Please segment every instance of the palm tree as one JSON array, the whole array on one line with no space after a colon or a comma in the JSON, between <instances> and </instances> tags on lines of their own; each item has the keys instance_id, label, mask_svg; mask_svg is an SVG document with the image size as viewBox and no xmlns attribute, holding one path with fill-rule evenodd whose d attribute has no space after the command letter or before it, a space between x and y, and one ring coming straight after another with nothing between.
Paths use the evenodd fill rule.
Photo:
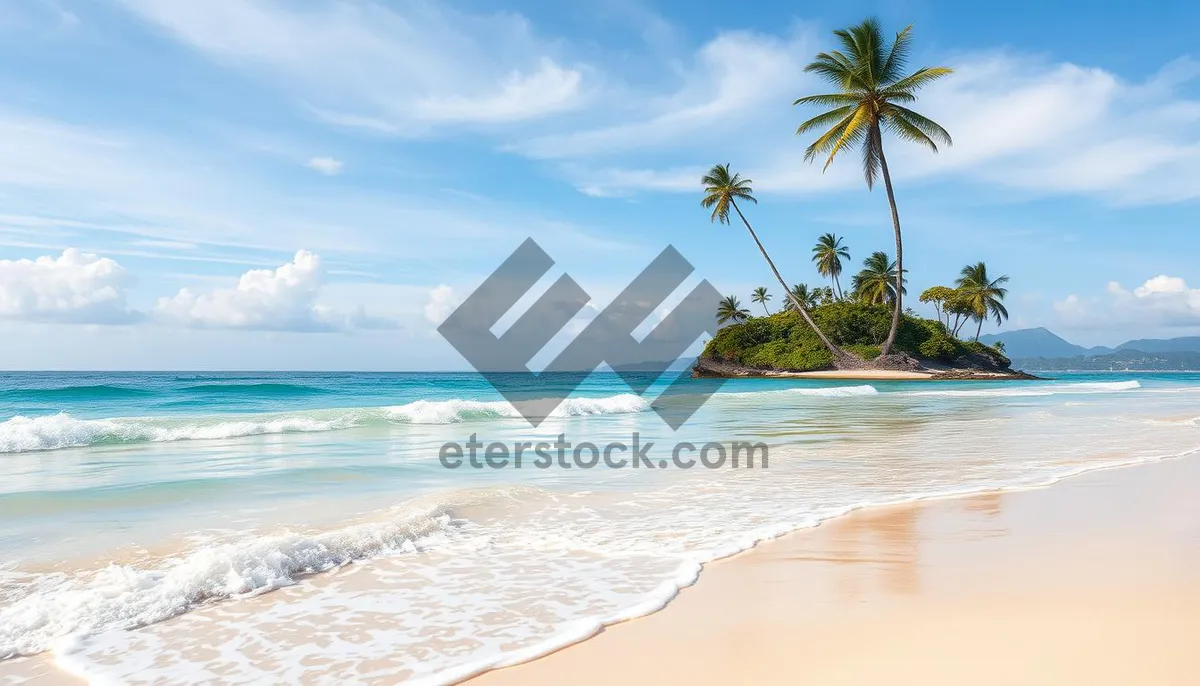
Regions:
<instances>
[{"instance_id":1,"label":"palm tree","mask_svg":"<svg viewBox=\"0 0 1200 686\"><path fill-rule=\"evenodd\" d=\"M826 233L820 237L813 249L812 261L816 263L818 272L823 276L831 279L837 291L838 297L842 297L838 277L842 271L842 259L849 260L850 256L848 248L842 245L842 239L831 233Z\"/></svg>"},{"instance_id":2,"label":"palm tree","mask_svg":"<svg viewBox=\"0 0 1200 686\"><path fill-rule=\"evenodd\" d=\"M897 299L896 294L896 285L900 280L897 275L897 263L891 260L884 251L876 251L863 261L863 269L852 278L852 287L855 294L862 300L871 304L895 303ZM901 295L907 292L901 281Z\"/></svg>"},{"instance_id":3,"label":"palm tree","mask_svg":"<svg viewBox=\"0 0 1200 686\"><path fill-rule=\"evenodd\" d=\"M904 272L901 228L890 175L883 147L883 134L885 130L903 139L925 145L936 153L938 144L951 145L950 135L937 123L904 106L915 101L917 89L953 72L945 67L921 68L910 74L903 75L911 45L910 26L899 32L889 46L876 19L871 18L847 30L834 31L844 49L818 55L804 70L824 77L838 89L836 93L807 96L795 100L794 105L817 105L831 109L806 121L797 128L798 135L820 128L830 127L806 149L805 158L808 162L826 153L825 170L842 149L862 146L864 175L868 188L872 188L877 176L882 175L890 205L895 241L897 270L895 291L904 291L900 279ZM897 333L902 309L902 296L894 300L891 328L881 350L881 357L889 354Z\"/></svg>"},{"instance_id":4,"label":"palm tree","mask_svg":"<svg viewBox=\"0 0 1200 686\"><path fill-rule=\"evenodd\" d=\"M718 303L717 314L717 322L720 325L730 322L737 324L743 322L748 319L750 315L749 311L741 307L740 301L733 295L727 296Z\"/></svg>"},{"instance_id":5,"label":"palm tree","mask_svg":"<svg viewBox=\"0 0 1200 686\"><path fill-rule=\"evenodd\" d=\"M738 199L757 204L757 200L753 196L751 179L744 179L738 174L730 172L730 165L716 165L701 179L705 194L701 202L704 208L712 208L711 221L729 225L729 209L733 209L746 227L779 284L788 295L789 299L796 303L797 310L836 359L843 358L847 355L834 345L817 326L803 305L795 301L775 265L737 204Z\"/></svg>"},{"instance_id":6,"label":"palm tree","mask_svg":"<svg viewBox=\"0 0 1200 686\"><path fill-rule=\"evenodd\" d=\"M1010 280L1006 274L990 280L985 263L981 261L975 264L964 266L960 273L960 278L956 280L956 284L962 292L965 302L970 308L978 322L975 340L979 340L983 321L990 316L999 324L1008 317L1008 313L1002 302L1008 290L1001 286Z\"/></svg>"},{"instance_id":7,"label":"palm tree","mask_svg":"<svg viewBox=\"0 0 1200 686\"><path fill-rule=\"evenodd\" d=\"M807 284L795 284L790 291L790 298L788 302L785 306L785 310L791 311L796 309L792 301L801 303L808 309L815 308L819 303L818 289L810 290Z\"/></svg>"},{"instance_id":8,"label":"palm tree","mask_svg":"<svg viewBox=\"0 0 1200 686\"><path fill-rule=\"evenodd\" d=\"M767 287L757 287L752 293L751 301L753 302L762 304L764 308L764 311L769 317L770 313L766 304L772 297L768 292Z\"/></svg>"}]
</instances>

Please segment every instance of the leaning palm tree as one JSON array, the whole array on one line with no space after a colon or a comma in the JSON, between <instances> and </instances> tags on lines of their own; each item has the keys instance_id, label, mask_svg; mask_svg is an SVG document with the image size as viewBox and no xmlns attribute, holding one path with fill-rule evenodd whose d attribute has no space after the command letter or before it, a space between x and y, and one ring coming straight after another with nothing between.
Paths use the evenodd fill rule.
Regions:
<instances>
[{"instance_id":1,"label":"leaning palm tree","mask_svg":"<svg viewBox=\"0 0 1200 686\"><path fill-rule=\"evenodd\" d=\"M838 89L836 93L807 96L795 100L794 105L813 104L831 109L804 122L797 130L798 135L820 128L830 127L806 149L805 160L812 161L819 155L828 155L824 165L826 169L841 150L861 145L865 180L870 190L878 176L882 175L890 206L896 247L897 279L904 273L901 227L891 179L883 147L883 132L887 131L903 139L925 145L936 153L938 144L951 145L950 135L937 123L904 106L916 100L916 90L953 71L946 67L921 68L908 75L903 74L911 46L910 26L899 32L889 46L876 19L867 19L857 26L834 32L844 49L818 55L804 70L824 77ZM896 297L890 331L881 349L881 355L888 355L897 335L902 307L902 297ZM896 290L903 291L902 284L897 280Z\"/></svg>"},{"instance_id":2,"label":"leaning palm tree","mask_svg":"<svg viewBox=\"0 0 1200 686\"><path fill-rule=\"evenodd\" d=\"M718 303L717 312L717 319L718 325L722 325L731 322L735 324L746 321L750 315L749 311L741 307L740 301L734 295L729 295L724 298Z\"/></svg>"},{"instance_id":3,"label":"leaning palm tree","mask_svg":"<svg viewBox=\"0 0 1200 686\"><path fill-rule=\"evenodd\" d=\"M757 287L752 293L751 298L752 302L763 304L765 314L769 316L770 314L766 304L772 297L768 292L767 287Z\"/></svg>"},{"instance_id":4,"label":"leaning palm tree","mask_svg":"<svg viewBox=\"0 0 1200 686\"><path fill-rule=\"evenodd\" d=\"M838 278L842 270L842 259L849 260L850 256L848 248L842 245L842 239L831 233L826 233L819 238L817 243L812 250L813 254L812 261L816 263L818 272L823 276L832 280L837 296L841 297L841 290Z\"/></svg>"},{"instance_id":5,"label":"leaning palm tree","mask_svg":"<svg viewBox=\"0 0 1200 686\"><path fill-rule=\"evenodd\" d=\"M864 260L862 270L852 277L852 287L854 292L860 300L870 304L894 303L897 299L896 295L897 275L897 263L891 260L885 252L877 251ZM901 294L905 293L904 286L901 282Z\"/></svg>"},{"instance_id":6,"label":"leaning palm tree","mask_svg":"<svg viewBox=\"0 0 1200 686\"><path fill-rule=\"evenodd\" d=\"M775 265L737 204L738 199L757 204L752 191L752 181L730 171L730 165L716 165L701 179L705 194L701 202L704 208L712 208L711 221L730 224L729 213L731 208L735 211L747 229L775 277L787 296L795 305L798 312L836 359L845 358L846 354L831 342L813 321L804 305L795 300Z\"/></svg>"},{"instance_id":7,"label":"leaning palm tree","mask_svg":"<svg viewBox=\"0 0 1200 686\"><path fill-rule=\"evenodd\" d=\"M981 261L973 265L966 265L961 271L956 283L962 293L963 299L978 322L975 340L979 340L983 321L992 317L998 325L1008 318L1008 313L1002 302L1008 290L1001 286L1010 280L1006 274L990 280L985 263Z\"/></svg>"}]
</instances>

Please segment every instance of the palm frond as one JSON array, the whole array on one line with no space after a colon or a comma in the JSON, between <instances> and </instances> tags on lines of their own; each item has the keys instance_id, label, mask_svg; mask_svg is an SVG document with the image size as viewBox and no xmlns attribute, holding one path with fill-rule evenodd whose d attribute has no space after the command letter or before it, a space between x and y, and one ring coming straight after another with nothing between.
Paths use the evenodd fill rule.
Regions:
<instances>
[{"instance_id":1,"label":"palm frond","mask_svg":"<svg viewBox=\"0 0 1200 686\"><path fill-rule=\"evenodd\" d=\"M867 69L867 79L871 85L876 87L882 83L882 76L886 59L882 29L877 19L869 18L851 30L856 34L857 40L862 50L863 64Z\"/></svg>"},{"instance_id":2,"label":"palm frond","mask_svg":"<svg viewBox=\"0 0 1200 686\"><path fill-rule=\"evenodd\" d=\"M898 80L906 65L911 48L911 33L912 25L910 24L901 31L897 33L891 47L879 77L880 82L886 84L892 83Z\"/></svg>"},{"instance_id":3,"label":"palm frond","mask_svg":"<svg viewBox=\"0 0 1200 686\"><path fill-rule=\"evenodd\" d=\"M815 128L822 127L847 118L853 110L854 105L847 105L818 115L806 121L799 126L796 131L797 135L801 135Z\"/></svg>"},{"instance_id":4,"label":"palm frond","mask_svg":"<svg viewBox=\"0 0 1200 686\"><path fill-rule=\"evenodd\" d=\"M927 146L934 152L938 152L937 145L930 137L907 120L901 115L897 115L885 119L885 125L889 131L896 135L900 138L907 141L914 142Z\"/></svg>"},{"instance_id":5,"label":"palm frond","mask_svg":"<svg viewBox=\"0 0 1200 686\"><path fill-rule=\"evenodd\" d=\"M1003 304L995 299L988 302L988 307L998 326L1003 320L1009 318L1009 313Z\"/></svg>"},{"instance_id":6,"label":"palm frond","mask_svg":"<svg viewBox=\"0 0 1200 686\"><path fill-rule=\"evenodd\" d=\"M951 135L937 123L914 111L898 105L892 104L888 108L888 112L893 112L931 139L946 146L952 145Z\"/></svg>"},{"instance_id":7,"label":"palm frond","mask_svg":"<svg viewBox=\"0 0 1200 686\"><path fill-rule=\"evenodd\" d=\"M862 147L862 160L864 176L868 189L872 189L875 181L881 169L882 161L882 146L881 133L878 126L873 126L868 129L867 136Z\"/></svg>"},{"instance_id":8,"label":"palm frond","mask_svg":"<svg viewBox=\"0 0 1200 686\"><path fill-rule=\"evenodd\" d=\"M823 171L827 169L840 150L859 143L863 141L870 125L870 113L869 108L859 105L837 139L829 148L829 155L823 167Z\"/></svg>"},{"instance_id":9,"label":"palm frond","mask_svg":"<svg viewBox=\"0 0 1200 686\"><path fill-rule=\"evenodd\" d=\"M849 125L856 113L851 113L823 134L806 149L804 157L805 161L813 161L817 155L828 151L836 142Z\"/></svg>"},{"instance_id":10,"label":"palm frond","mask_svg":"<svg viewBox=\"0 0 1200 686\"><path fill-rule=\"evenodd\" d=\"M810 73L815 73L834 85L849 90L855 82L855 72L853 67L844 56L835 51L833 54L821 53L817 55L813 62L807 65L803 71Z\"/></svg>"},{"instance_id":11,"label":"palm frond","mask_svg":"<svg viewBox=\"0 0 1200 686\"><path fill-rule=\"evenodd\" d=\"M861 99L859 95L847 93L839 93L837 94L825 94L801 97L793 102L793 106L800 105L817 105L831 107L837 107L857 104Z\"/></svg>"},{"instance_id":12,"label":"palm frond","mask_svg":"<svg viewBox=\"0 0 1200 686\"><path fill-rule=\"evenodd\" d=\"M882 94L889 96L900 93L910 93L942 77L953 73L953 69L945 67L935 67L931 68L922 68L910 75L896 81L885 88L881 89Z\"/></svg>"},{"instance_id":13,"label":"palm frond","mask_svg":"<svg viewBox=\"0 0 1200 686\"><path fill-rule=\"evenodd\" d=\"M833 31L834 35L838 38L846 55L845 60L851 64L860 65L864 57L864 54L852 29L848 30L842 29ZM840 54L839 50L833 54Z\"/></svg>"}]
</instances>

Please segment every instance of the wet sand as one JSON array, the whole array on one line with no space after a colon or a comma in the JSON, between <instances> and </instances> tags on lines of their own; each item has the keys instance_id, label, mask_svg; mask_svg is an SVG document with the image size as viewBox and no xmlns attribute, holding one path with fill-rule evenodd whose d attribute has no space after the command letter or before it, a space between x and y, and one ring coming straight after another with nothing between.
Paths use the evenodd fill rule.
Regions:
<instances>
[{"instance_id":1,"label":"wet sand","mask_svg":"<svg viewBox=\"0 0 1200 686\"><path fill-rule=\"evenodd\" d=\"M1039 490L999 493L861 511L811 530L794 533L708 567L697 582L660 613L608 628L596 637L530 663L488 673L468 682L473 686L588 684L911 684L1048 684L1061 685L1195 684L1200 673L1200 582L1200 457L1190 457L1150 465L1088 473Z\"/></svg>"}]
</instances>

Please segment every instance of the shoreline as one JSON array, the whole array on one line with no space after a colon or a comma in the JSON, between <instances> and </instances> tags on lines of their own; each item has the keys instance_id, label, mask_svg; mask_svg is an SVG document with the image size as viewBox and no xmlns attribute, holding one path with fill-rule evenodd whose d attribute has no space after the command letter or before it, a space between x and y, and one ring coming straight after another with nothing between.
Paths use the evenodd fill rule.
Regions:
<instances>
[{"instance_id":1,"label":"shoreline","mask_svg":"<svg viewBox=\"0 0 1200 686\"><path fill-rule=\"evenodd\" d=\"M840 380L956 380L987 380L991 381L1014 380L1050 380L1020 370L953 366L910 358L905 358L912 366L904 368L881 368L869 367L839 369L835 368L807 371L794 371L756 368L709 358L697 358L691 368L692 378L786 378Z\"/></svg>"},{"instance_id":2,"label":"shoreline","mask_svg":"<svg viewBox=\"0 0 1200 686\"><path fill-rule=\"evenodd\" d=\"M902 370L869 369L851 370L820 370L803 372L741 368L736 371L728 371L722 374L706 373L693 376L728 378L784 378L830 380L875 380L879 381L924 380L932 381L963 380L995 381L1014 380L1050 380L1020 371L1002 372L994 372L963 370L940 370L924 368L910 371Z\"/></svg>"},{"instance_id":3,"label":"shoreline","mask_svg":"<svg viewBox=\"0 0 1200 686\"><path fill-rule=\"evenodd\" d=\"M1189 446L1179 445L1175 446L1176 452L1164 450L1153 456L1137 450L1140 444L1134 444L1129 447L1130 451L1114 452L1106 453L1106 459L1112 459L1113 456L1124 455L1125 463L1100 466L1086 466L1080 461L1071 461L1067 464L1073 465L1072 471L1061 473L1055 477L1039 484L1028 483L1019 485L1013 485L993 491L987 491L987 484L979 484L968 488L959 481L926 481L925 495L911 497L898 500L884 501L880 498L869 498L859 501L858 507L849 507L836 513L829 513L821 526L837 526L843 518L861 516L854 513L905 507L904 503L934 503L939 502L990 498L994 496L1005 496L1048 486L1050 491L1057 490L1059 484L1077 478L1086 478L1088 473L1095 473L1109 471L1118 472L1125 471L1123 467L1167 461L1195 452ZM602 623L607 625L607 628L593 622L593 628L585 629L581 628L576 632L564 632L575 637L568 639L561 633L554 639L527 649L518 651L510 651L505 655L500 655L498 661L480 660L480 671L488 668L481 664L511 664L536 658L537 654L563 650L563 646L586 639L599 633L603 636L624 626L636 624L629 619L648 616L652 617L669 601L673 605L676 601L667 599L652 607L650 603L640 603L635 606L643 609L637 614L626 613L620 618L611 615ZM814 522L801 525L793 525L786 532L781 528L772 533L767 533L768 529L755 529L760 537L756 543L750 543L748 538L743 549L736 553L732 546L723 555L731 555L720 560L712 560L712 569L716 569L720 566L734 561L743 556L752 554L757 547L772 546L776 536L787 538L804 535L815 530L818 525ZM1188 402L1176 403L1180 410L1189 409L1186 413L1174 413L1166 412L1154 415L1156 419L1152 423L1181 423L1185 421L1195 425L1194 414L1190 409L1194 407L1194 400L1184 399ZM692 585L695 581L694 575L687 581L677 581L678 586L672 589L671 596L678 595L678 591ZM263 604L271 604L277 600L281 603L286 596L281 592L279 596L268 594L261 596ZM418 683L451 683L452 677L443 672L432 682L421 681ZM377 628L389 622L403 622L402 617L393 615L376 623ZM9 662L8 667L15 667L18 674L36 665L28 662L19 666ZM298 636L296 646L307 642L309 646L320 645L314 639L306 640ZM169 627L178 620L174 619L154 625L160 627ZM34 663L43 662L42 657L53 656L49 653L45 653L30 661ZM195 612L197 616L207 613L209 609L201 608ZM1193 433L1189 433L1185 438L1190 442L1196 441ZM457 672L459 679L475 671L466 672ZM876 446L876 452L889 446L882 443ZM56 677L67 678L62 672L51 672ZM961 490L949 490L953 484L960 484ZM4 669L5 665L0 664L0 675L6 673ZM43 671L42 678L48 678L49 674ZM693 591L686 591L682 592L685 597ZM706 557L705 570L710 568ZM1147 455L1141 459L1135 456L1143 454ZM224 607L220 605L207 606L213 608ZM1139 385L1135 382L1130 382L1134 387ZM456 674L455 670L451 670L448 674ZM1006 479L1002 479L1003 482L1012 483ZM319 586L321 577L315 583ZM935 483L942 488L934 488ZM352 569L360 569L356 564ZM8 672L9 676L14 676L13 672ZM305 588L308 584L296 588ZM375 664L373 661L363 664ZM869 499L872 504L865 504ZM666 612L670 612L669 606ZM704 579L709 577L705 574Z\"/></svg>"},{"instance_id":4,"label":"shoreline","mask_svg":"<svg viewBox=\"0 0 1200 686\"><path fill-rule=\"evenodd\" d=\"M1043 486L928 498L902 504L867 507L761 543L741 553L705 565L705 573L661 611L603 628L597 635L529 662L485 673L465 683L473 685L651 683L685 682L696 684L760 683L1029 683L1012 672L994 682L978 673L980 665L1008 663L1010 668L1070 672L1052 683L1132 683L1104 680L1121 666L1110 663L1135 645L1165 666L1155 683L1184 683L1200 664L1189 663L1191 648L1160 650L1142 644L1200 632L1200 594L1183 582L1200 572L1200 509L1187 485L1200 483L1200 461L1193 454L1087 471ZM831 592L847 569L889 568L902 563L910 567L897 592L876 591L851 603ZM1071 670L1072 643L1029 626L1034 615L1058 627L1099 626L1111 633L1085 662L1095 668ZM881 522L886 535L896 533L890 522L901 522L911 560L848 555L844 547ZM992 638L959 647L977 654L938 666L936 641L909 636L910 625L929 620L925 630L948 642L964 642L945 626L967 624ZM888 653L889 663L874 673L865 658L880 647L862 645L862 635L874 632L905 646ZM1133 613L1150 639L1126 636L1120 618ZM1182 598L1189 611L1173 619L1183 633L1172 634L1163 616ZM1172 592L1151 598L1137 596L1140 588L1157 588L1165 575ZM990 511L1001 524L981 533L975 512ZM764 637L771 649L749 642L745 653L729 650L750 637ZM1016 641L1028 651L1014 655L993 647ZM821 644L827 648L796 660L799 646ZM764 569L770 573L759 591L746 582ZM929 576L942 582L928 586L918 580ZM1123 502L1120 515L1109 504Z\"/></svg>"}]
</instances>

